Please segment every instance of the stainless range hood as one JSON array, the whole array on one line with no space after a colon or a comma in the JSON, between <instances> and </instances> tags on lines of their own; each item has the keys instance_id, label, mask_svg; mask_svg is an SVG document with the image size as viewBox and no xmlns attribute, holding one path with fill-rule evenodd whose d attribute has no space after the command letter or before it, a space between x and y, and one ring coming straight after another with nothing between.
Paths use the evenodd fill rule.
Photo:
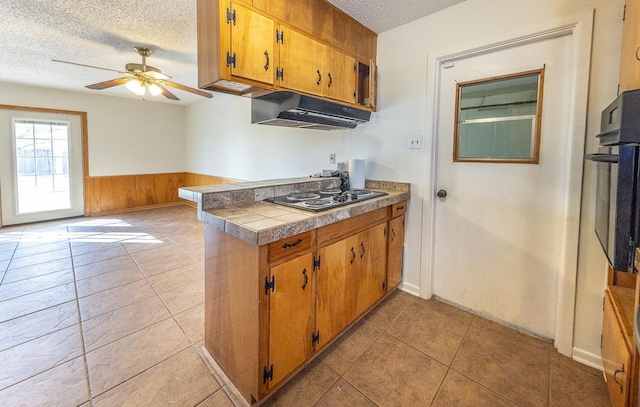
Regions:
<instances>
[{"instance_id":1,"label":"stainless range hood","mask_svg":"<svg viewBox=\"0 0 640 407\"><path fill-rule=\"evenodd\" d=\"M252 123L277 126L324 130L336 130L353 129L359 124L367 122L372 112L365 110L346 106L324 100L303 95L292 92L275 92L252 99Z\"/></svg>"}]
</instances>

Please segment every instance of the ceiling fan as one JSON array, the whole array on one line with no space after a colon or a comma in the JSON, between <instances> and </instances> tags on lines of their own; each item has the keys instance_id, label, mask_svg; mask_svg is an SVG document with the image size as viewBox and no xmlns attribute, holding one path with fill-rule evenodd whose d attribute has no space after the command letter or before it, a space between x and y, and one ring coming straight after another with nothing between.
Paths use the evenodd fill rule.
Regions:
<instances>
[{"instance_id":1,"label":"ceiling fan","mask_svg":"<svg viewBox=\"0 0 640 407\"><path fill-rule=\"evenodd\" d=\"M129 63L125 65L125 71L121 71L66 61L58 60L51 61L115 72L126 76L110 80L89 85L85 88L100 90L124 84L129 90L138 95L143 96L148 92L154 96L161 94L167 98L173 100L180 100L176 96L167 89L166 86L172 87L181 90L212 99L212 94L193 88L170 81L171 77L163 73L158 69L146 64L146 60L154 51L150 48L139 46L133 47L142 58L142 63Z\"/></svg>"}]
</instances>

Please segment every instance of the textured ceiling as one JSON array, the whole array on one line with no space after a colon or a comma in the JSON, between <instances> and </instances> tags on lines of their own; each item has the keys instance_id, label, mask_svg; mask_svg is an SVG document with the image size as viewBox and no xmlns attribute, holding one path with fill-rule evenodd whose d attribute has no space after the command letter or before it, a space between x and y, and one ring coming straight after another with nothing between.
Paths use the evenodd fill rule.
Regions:
<instances>
[{"instance_id":1,"label":"textured ceiling","mask_svg":"<svg viewBox=\"0 0 640 407\"><path fill-rule=\"evenodd\" d=\"M465 0L327 0L369 28L377 33L383 32L441 10L461 2Z\"/></svg>"},{"instance_id":2,"label":"textured ceiling","mask_svg":"<svg viewBox=\"0 0 640 407\"><path fill-rule=\"evenodd\" d=\"M140 58L132 48L138 44L155 49L155 53L147 60L148 64L171 76L172 81L197 88L196 21L196 0L119 0L97 1L57 0L3 0L0 16L0 81L44 87L124 97L139 98L122 86L99 91L87 89L83 86L119 77L117 73L51 62L56 59L123 71L126 63L140 63ZM382 32L450 6L464 0L328 0L376 32ZM146 98L152 101L188 104L203 98L178 90L174 90L181 102L171 102L160 96Z\"/></svg>"}]
</instances>

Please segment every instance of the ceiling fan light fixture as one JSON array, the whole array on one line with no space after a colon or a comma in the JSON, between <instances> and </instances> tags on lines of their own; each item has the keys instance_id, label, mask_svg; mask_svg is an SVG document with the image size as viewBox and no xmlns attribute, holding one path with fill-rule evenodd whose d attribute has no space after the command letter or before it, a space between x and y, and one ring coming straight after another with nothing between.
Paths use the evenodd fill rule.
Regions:
<instances>
[{"instance_id":1,"label":"ceiling fan light fixture","mask_svg":"<svg viewBox=\"0 0 640 407\"><path fill-rule=\"evenodd\" d=\"M135 94L140 96L144 96L146 92L146 88L145 87L140 81L136 79L132 79L125 84L126 87Z\"/></svg>"},{"instance_id":2,"label":"ceiling fan light fixture","mask_svg":"<svg viewBox=\"0 0 640 407\"><path fill-rule=\"evenodd\" d=\"M158 85L154 83L147 84L149 92L152 96L156 96L162 93L162 88Z\"/></svg>"}]
</instances>

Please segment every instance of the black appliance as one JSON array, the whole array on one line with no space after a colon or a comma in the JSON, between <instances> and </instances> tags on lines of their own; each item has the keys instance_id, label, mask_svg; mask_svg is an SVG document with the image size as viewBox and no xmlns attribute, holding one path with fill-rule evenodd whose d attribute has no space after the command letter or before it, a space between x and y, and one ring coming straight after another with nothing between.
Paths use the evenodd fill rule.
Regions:
<instances>
[{"instance_id":1,"label":"black appliance","mask_svg":"<svg viewBox=\"0 0 640 407\"><path fill-rule=\"evenodd\" d=\"M266 199L266 201L281 205L309 211L318 212L375 198L388 195L384 192L361 189L352 189L343 191L339 188L323 190L308 192L293 193L289 195Z\"/></svg>"},{"instance_id":2,"label":"black appliance","mask_svg":"<svg viewBox=\"0 0 640 407\"><path fill-rule=\"evenodd\" d=\"M597 162L596 208L595 219L595 231L613 269L619 271L628 271L632 269L635 251L640 242L640 174L639 170L640 140L640 89L622 93L602 112L600 133L597 135L600 146L598 153L586 155L586 159Z\"/></svg>"},{"instance_id":3,"label":"black appliance","mask_svg":"<svg viewBox=\"0 0 640 407\"><path fill-rule=\"evenodd\" d=\"M338 130L353 129L359 124L368 122L372 113L366 110L331 102L326 100L303 95L293 92L282 91L271 93L251 99L252 115L252 123L277 126L322 130Z\"/></svg>"}]
</instances>

